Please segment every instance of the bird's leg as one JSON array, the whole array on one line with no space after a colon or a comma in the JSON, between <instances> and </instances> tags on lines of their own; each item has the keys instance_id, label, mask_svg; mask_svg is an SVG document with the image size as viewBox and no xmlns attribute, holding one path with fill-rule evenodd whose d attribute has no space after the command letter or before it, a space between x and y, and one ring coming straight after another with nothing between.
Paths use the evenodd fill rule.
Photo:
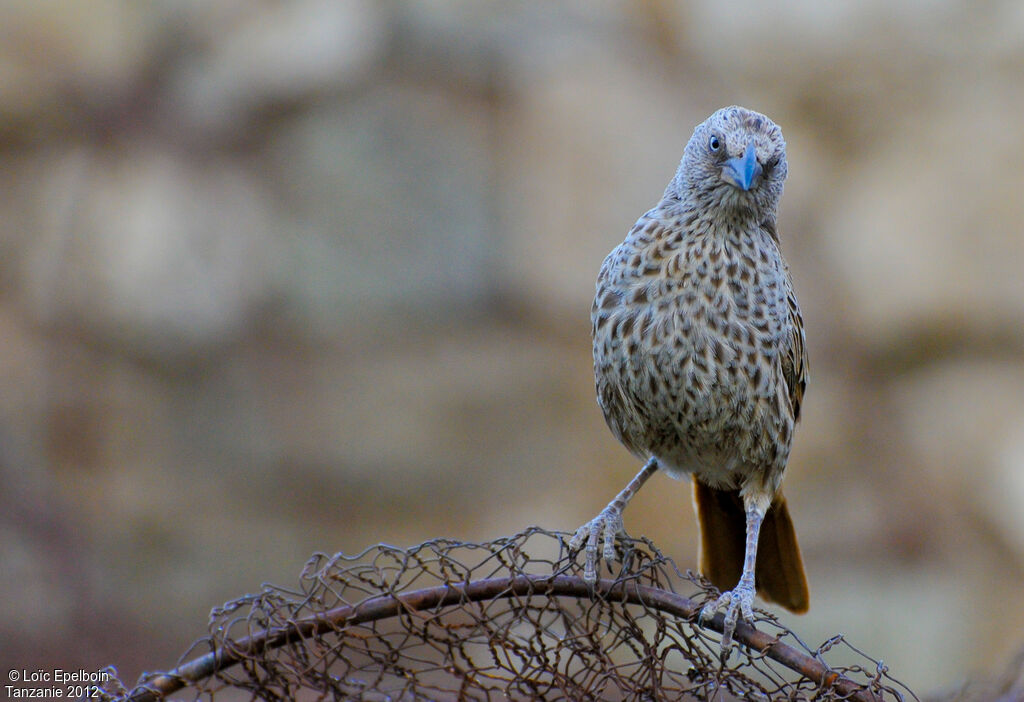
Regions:
<instances>
[{"instance_id":1,"label":"bird's leg","mask_svg":"<svg viewBox=\"0 0 1024 702\"><path fill-rule=\"evenodd\" d=\"M651 457L637 474L621 492L593 519L579 528L571 540L569 546L571 550L576 551L586 542L586 557L584 573L584 580L592 585L597 579L598 543L603 537L603 554L606 561L613 561L616 556L614 545L615 539L618 535L626 535L623 524L622 513L628 502L658 468L657 458Z\"/></svg>"},{"instance_id":2,"label":"bird's leg","mask_svg":"<svg viewBox=\"0 0 1024 702\"><path fill-rule=\"evenodd\" d=\"M749 501L746 507L746 537L743 569L739 582L732 590L721 594L715 601L704 606L700 614L700 620L709 619L720 607L726 607L722 641L723 649L729 649L738 616L749 622L753 620L752 606L755 593L755 567L760 528L767 510Z\"/></svg>"}]
</instances>

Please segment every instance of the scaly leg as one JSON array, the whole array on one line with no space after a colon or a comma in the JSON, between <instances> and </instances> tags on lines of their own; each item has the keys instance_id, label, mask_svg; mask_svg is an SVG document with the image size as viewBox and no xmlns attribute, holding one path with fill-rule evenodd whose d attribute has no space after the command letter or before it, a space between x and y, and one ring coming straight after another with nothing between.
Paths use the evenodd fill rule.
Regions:
<instances>
[{"instance_id":1,"label":"scaly leg","mask_svg":"<svg viewBox=\"0 0 1024 702\"><path fill-rule=\"evenodd\" d=\"M723 650L730 646L736 623L740 616L747 621L753 621L752 605L755 593L755 565L760 530L766 510L749 503L746 509L746 537L743 569L739 582L733 590L724 593L715 601L706 605L701 611L700 620L711 618L720 607L726 607L722 641Z\"/></svg>"},{"instance_id":2,"label":"scaly leg","mask_svg":"<svg viewBox=\"0 0 1024 702\"><path fill-rule=\"evenodd\" d=\"M651 457L637 474L621 492L592 520L578 529L569 544L571 550L576 551L586 542L586 557L584 573L584 580L591 585L597 581L598 541L603 538L603 555L607 562L616 559L614 544L617 535L626 535L623 524L622 513L629 501L658 468L657 458Z\"/></svg>"}]
</instances>

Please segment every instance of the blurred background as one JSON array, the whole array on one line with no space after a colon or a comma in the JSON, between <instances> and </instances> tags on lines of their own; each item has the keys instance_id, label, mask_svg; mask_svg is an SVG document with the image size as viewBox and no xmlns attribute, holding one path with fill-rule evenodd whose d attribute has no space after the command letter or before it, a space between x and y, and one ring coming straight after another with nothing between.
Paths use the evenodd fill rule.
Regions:
<instances>
[{"instance_id":1,"label":"blurred background","mask_svg":"<svg viewBox=\"0 0 1024 702\"><path fill-rule=\"evenodd\" d=\"M313 551L354 552L381 540L406 547L437 536L486 541L534 524L571 531L603 507L639 467L608 432L594 398L588 313L598 266L640 214L657 202L695 125L716 109L735 102L766 113L784 128L791 168L778 226L806 320L812 375L785 485L810 572L812 611L782 618L813 647L840 632L921 694L998 672L1024 644L1024 98L1024 12L1018 2L792 2L775 5L710 0L589 2L435 0L413 3L348 0L153 2L53 0L0 5L0 659L8 668L118 668L125 679L170 666L205 628L209 608L270 582L289 586ZM629 533L649 536L683 567L695 567L697 539L688 486L658 475L625 512Z\"/></svg>"}]
</instances>

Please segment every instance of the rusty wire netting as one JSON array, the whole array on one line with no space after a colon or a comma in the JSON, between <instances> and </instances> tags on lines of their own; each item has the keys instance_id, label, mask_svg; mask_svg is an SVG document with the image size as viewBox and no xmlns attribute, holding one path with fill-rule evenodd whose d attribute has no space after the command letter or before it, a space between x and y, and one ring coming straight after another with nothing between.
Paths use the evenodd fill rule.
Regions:
<instances>
[{"instance_id":1,"label":"rusty wire netting","mask_svg":"<svg viewBox=\"0 0 1024 702\"><path fill-rule=\"evenodd\" d=\"M716 593L694 574L682 573L647 540L625 540L625 568L589 589L563 534L534 527L514 536L478 544L437 539L406 550L382 544L353 556L315 554L306 565L296 591L271 585L212 610L209 635L196 642L174 671L145 675L135 690L127 691L115 677L107 685L107 697L142 702L168 696L208 699L232 689L251 699L466 700L712 699L861 700L917 699L907 688L889 676L885 666L849 645L840 635L813 650L766 612L757 612L756 629L741 623L734 634L739 648L723 661L720 637L722 614L698 627L695 613ZM680 587L693 591L689 597L677 594Z\"/></svg>"}]
</instances>

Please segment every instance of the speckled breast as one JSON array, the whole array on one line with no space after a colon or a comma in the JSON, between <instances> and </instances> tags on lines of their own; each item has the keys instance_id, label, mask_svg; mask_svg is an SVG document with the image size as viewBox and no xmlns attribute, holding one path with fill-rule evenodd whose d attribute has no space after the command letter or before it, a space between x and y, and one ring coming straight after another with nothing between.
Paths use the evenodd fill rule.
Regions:
<instances>
[{"instance_id":1,"label":"speckled breast","mask_svg":"<svg viewBox=\"0 0 1024 702\"><path fill-rule=\"evenodd\" d=\"M648 214L638 222L625 241L606 258L599 276L592 314L595 376L599 402L611 431L635 454L643 458L655 454L669 473L696 473L712 484L733 485L735 475L743 466L785 467L794 421L788 404L779 361L779 348L787 336L789 280L775 245L766 232L687 230L686 218L662 220Z\"/></svg>"}]
</instances>

